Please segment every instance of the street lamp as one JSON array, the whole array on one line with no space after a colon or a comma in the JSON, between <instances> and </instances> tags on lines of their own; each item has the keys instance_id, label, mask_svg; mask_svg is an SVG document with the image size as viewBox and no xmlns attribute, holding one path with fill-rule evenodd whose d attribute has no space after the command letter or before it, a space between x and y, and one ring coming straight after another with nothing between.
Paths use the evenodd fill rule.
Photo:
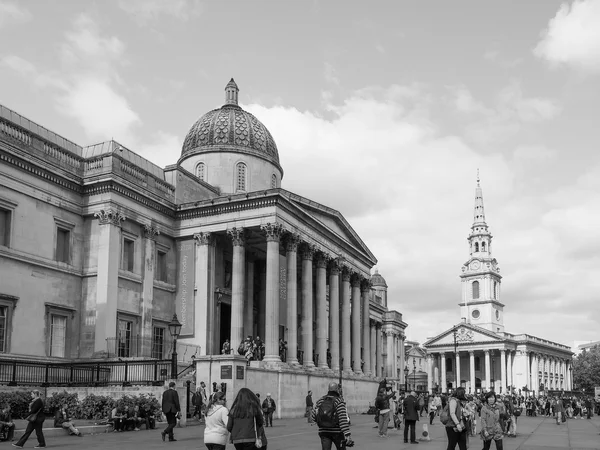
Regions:
<instances>
[{"instance_id":1,"label":"street lamp","mask_svg":"<svg viewBox=\"0 0 600 450\"><path fill-rule=\"evenodd\" d=\"M573 370L571 365L569 365L569 371L570 373L569 378L570 386L568 385L570 391L573 391L573 387L574 385L572 375L572 370Z\"/></svg>"},{"instance_id":2,"label":"street lamp","mask_svg":"<svg viewBox=\"0 0 600 450\"><path fill-rule=\"evenodd\" d=\"M457 354L458 356L457 349L457 339L458 327L456 324L453 330L454 345L455 365L457 361L459 364L460 362L460 357L456 358ZM455 390L458 386L459 388L459 384L458 373L459 367L455 367L454 374L455 372L455 386L454 384Z\"/></svg>"},{"instance_id":3,"label":"street lamp","mask_svg":"<svg viewBox=\"0 0 600 450\"><path fill-rule=\"evenodd\" d=\"M408 390L408 376L409 370L406 364L404 371L405 379L405 394Z\"/></svg>"},{"instance_id":4,"label":"street lamp","mask_svg":"<svg viewBox=\"0 0 600 450\"><path fill-rule=\"evenodd\" d=\"M413 389L416 390L416 360L413 356Z\"/></svg>"},{"instance_id":5,"label":"street lamp","mask_svg":"<svg viewBox=\"0 0 600 450\"><path fill-rule=\"evenodd\" d=\"M176 349L177 341L181 331L182 325L178 320L176 314L174 314L172 320L168 325L169 331L173 339L173 346L171 368L171 379L177 379L177 353Z\"/></svg>"}]
</instances>

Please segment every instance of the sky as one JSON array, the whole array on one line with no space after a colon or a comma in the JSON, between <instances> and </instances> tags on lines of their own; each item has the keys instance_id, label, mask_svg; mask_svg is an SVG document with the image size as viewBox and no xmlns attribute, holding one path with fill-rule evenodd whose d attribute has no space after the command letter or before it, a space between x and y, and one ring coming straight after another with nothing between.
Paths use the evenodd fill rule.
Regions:
<instances>
[{"instance_id":1,"label":"sky","mask_svg":"<svg viewBox=\"0 0 600 450\"><path fill-rule=\"evenodd\" d=\"M224 87L232 76L240 87L240 104L264 123L276 141L285 173L281 187L340 211L378 259L377 268L388 282L389 307L403 313L408 338L422 342L460 321L461 267L470 258L466 239L472 225L477 169L481 177L487 222L493 235L493 253L501 269L506 331L526 333L565 344L599 339L600 281L600 0L566 2L547 0L487 2L475 1L252 1L204 2L196 0L17 1L0 0L0 103L82 146L113 139L162 167L176 162L189 127L206 112L224 104Z\"/></svg>"}]
</instances>

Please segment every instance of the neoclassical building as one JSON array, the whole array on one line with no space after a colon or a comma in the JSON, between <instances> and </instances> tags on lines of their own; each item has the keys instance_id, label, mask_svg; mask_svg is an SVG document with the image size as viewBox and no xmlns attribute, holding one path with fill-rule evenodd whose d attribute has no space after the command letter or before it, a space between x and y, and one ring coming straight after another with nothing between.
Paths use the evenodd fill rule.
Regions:
<instances>
[{"instance_id":1,"label":"neoclassical building","mask_svg":"<svg viewBox=\"0 0 600 450\"><path fill-rule=\"evenodd\" d=\"M485 219L482 191L478 178L475 197L474 220L468 239L469 258L462 267L461 279L462 287L462 299L460 303L461 322L427 341L423 346L427 349L429 361L428 389L442 391L462 386L469 392L479 392L493 389L497 392L517 391L537 393L549 390L563 390L568 391L572 389L572 353L570 347L528 334L511 334L504 330L504 305L501 295L501 275L497 260L492 255L492 237Z\"/></svg>"},{"instance_id":2,"label":"neoclassical building","mask_svg":"<svg viewBox=\"0 0 600 450\"><path fill-rule=\"evenodd\" d=\"M318 370L331 375L342 369L345 375L372 378L384 376L401 378L402 341L406 325L399 312L387 310L387 286L380 274L370 275L377 258L338 211L281 188L284 174L275 140L259 119L238 106L238 88L233 79L226 85L224 105L203 115L188 132L178 161L162 169L113 140L83 148L0 105L0 352L14 356L32 356L49 359L75 359L105 356L165 358L170 350L167 325L175 312L183 326L179 344L196 348L196 355L219 355L226 338L234 350L246 336L260 336L266 344L264 367L280 367L279 340L287 341L287 366Z\"/></svg>"}]
</instances>

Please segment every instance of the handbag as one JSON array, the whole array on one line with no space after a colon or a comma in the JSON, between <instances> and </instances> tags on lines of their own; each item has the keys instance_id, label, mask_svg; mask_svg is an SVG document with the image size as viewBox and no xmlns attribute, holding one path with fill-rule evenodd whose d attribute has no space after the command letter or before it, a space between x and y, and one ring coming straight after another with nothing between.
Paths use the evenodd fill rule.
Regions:
<instances>
[{"instance_id":1,"label":"handbag","mask_svg":"<svg viewBox=\"0 0 600 450\"><path fill-rule=\"evenodd\" d=\"M39 409L35 414L31 414L26 417L26 420L31 423L34 423L37 419L39 413Z\"/></svg>"},{"instance_id":2,"label":"handbag","mask_svg":"<svg viewBox=\"0 0 600 450\"><path fill-rule=\"evenodd\" d=\"M259 436L258 438L258 432L257 426L256 417L254 418L255 432L255 447L258 448L262 448L263 444L262 440Z\"/></svg>"}]
</instances>

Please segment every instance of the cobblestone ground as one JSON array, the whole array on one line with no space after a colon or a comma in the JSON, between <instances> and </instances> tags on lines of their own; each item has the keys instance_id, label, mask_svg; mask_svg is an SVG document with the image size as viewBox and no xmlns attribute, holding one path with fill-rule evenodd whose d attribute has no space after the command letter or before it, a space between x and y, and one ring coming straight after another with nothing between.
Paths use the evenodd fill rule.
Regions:
<instances>
[{"instance_id":1,"label":"cobblestone ground","mask_svg":"<svg viewBox=\"0 0 600 450\"><path fill-rule=\"evenodd\" d=\"M553 419L520 417L517 438L504 438L504 449L510 450L581 449L600 449L600 418L594 417L590 420L571 419L558 427ZM166 448L177 450L205 449L203 441L203 426L197 425L176 429L177 442L161 442L160 429L146 431L90 435L80 438L65 436L47 438L48 447L95 449L161 449ZM373 416L357 415L352 417L352 434L356 444L354 449L392 450L413 448L446 450L445 431L437 419L430 428L431 441L413 445L403 443L403 431L390 430L388 439L377 438L377 431L374 427ZM291 449L289 450L320 449L316 427L307 424L305 419L274 420L274 427L266 429L268 440L268 450ZM470 440L470 450L478 450L482 448L482 441L476 436ZM34 433L24 448L32 448L36 443ZM424 417L417 425L417 431L426 422ZM12 448L7 442L2 447ZM227 449L234 449L233 445L229 444Z\"/></svg>"}]
</instances>

